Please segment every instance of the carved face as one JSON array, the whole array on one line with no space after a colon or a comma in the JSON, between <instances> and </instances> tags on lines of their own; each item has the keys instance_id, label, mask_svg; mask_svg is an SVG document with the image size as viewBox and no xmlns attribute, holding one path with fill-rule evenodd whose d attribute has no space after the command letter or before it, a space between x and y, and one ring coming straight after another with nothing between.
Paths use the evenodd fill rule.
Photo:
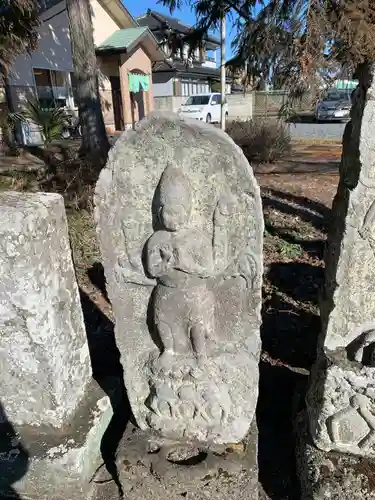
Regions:
<instances>
[{"instance_id":1,"label":"carved face","mask_svg":"<svg viewBox=\"0 0 375 500\"><path fill-rule=\"evenodd\" d=\"M168 165L163 173L160 184L160 210L159 214L160 220L166 230L172 231L176 231L185 226L188 222L191 214L192 204L192 194L189 180L184 173L182 169Z\"/></svg>"},{"instance_id":2,"label":"carved face","mask_svg":"<svg viewBox=\"0 0 375 500\"><path fill-rule=\"evenodd\" d=\"M176 231L180 229L186 225L189 219L190 215L191 207L175 203L177 204L173 204L165 205L161 207L160 215L161 221L166 230L172 231Z\"/></svg>"}]
</instances>

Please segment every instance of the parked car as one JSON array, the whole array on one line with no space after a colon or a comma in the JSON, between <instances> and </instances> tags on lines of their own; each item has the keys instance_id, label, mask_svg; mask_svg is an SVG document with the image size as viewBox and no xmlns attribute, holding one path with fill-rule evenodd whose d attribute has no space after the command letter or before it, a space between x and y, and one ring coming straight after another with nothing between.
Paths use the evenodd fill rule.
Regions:
<instances>
[{"instance_id":1,"label":"parked car","mask_svg":"<svg viewBox=\"0 0 375 500\"><path fill-rule=\"evenodd\" d=\"M221 116L221 94L217 93L209 93L205 94L198 94L190 96L187 100L185 104L182 105L178 112L181 116L189 117L210 123L220 122ZM225 100L224 107L225 116L228 117L228 105Z\"/></svg>"},{"instance_id":2,"label":"parked car","mask_svg":"<svg viewBox=\"0 0 375 500\"><path fill-rule=\"evenodd\" d=\"M318 102L315 112L315 117L317 121L346 121L350 119L351 99L351 92L346 90L332 90L327 93L325 98Z\"/></svg>"}]
</instances>

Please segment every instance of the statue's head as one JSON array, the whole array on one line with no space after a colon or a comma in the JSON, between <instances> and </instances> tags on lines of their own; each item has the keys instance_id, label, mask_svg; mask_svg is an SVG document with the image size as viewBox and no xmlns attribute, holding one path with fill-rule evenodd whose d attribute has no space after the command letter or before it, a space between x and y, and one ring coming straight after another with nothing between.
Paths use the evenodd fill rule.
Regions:
<instances>
[{"instance_id":1,"label":"statue's head","mask_svg":"<svg viewBox=\"0 0 375 500\"><path fill-rule=\"evenodd\" d=\"M161 221L165 229L172 231L177 231L186 225L190 218L192 206L192 197L190 184L182 169L168 165L162 175L159 187L160 191L160 203L159 212Z\"/></svg>"}]
</instances>

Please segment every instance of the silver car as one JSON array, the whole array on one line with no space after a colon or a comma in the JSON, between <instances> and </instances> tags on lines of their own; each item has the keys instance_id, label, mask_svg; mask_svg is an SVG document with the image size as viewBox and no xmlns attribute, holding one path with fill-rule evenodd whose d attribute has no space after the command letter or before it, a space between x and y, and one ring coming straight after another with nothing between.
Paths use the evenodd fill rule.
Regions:
<instances>
[{"instance_id":1,"label":"silver car","mask_svg":"<svg viewBox=\"0 0 375 500\"><path fill-rule=\"evenodd\" d=\"M315 115L316 121L347 121L350 119L351 99L351 92L344 90L331 90L323 100L319 101L316 107Z\"/></svg>"}]
</instances>

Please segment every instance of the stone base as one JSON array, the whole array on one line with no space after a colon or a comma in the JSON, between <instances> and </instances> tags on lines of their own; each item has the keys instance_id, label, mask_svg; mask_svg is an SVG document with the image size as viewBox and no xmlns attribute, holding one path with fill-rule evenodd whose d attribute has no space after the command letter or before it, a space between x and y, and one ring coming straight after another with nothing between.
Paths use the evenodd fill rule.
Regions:
<instances>
[{"instance_id":1,"label":"stone base","mask_svg":"<svg viewBox=\"0 0 375 500\"><path fill-rule=\"evenodd\" d=\"M357 456L335 452L325 452L317 449L313 444L309 433L306 412L299 415L297 423L297 468L301 485L301 500L375 500L375 461Z\"/></svg>"},{"instance_id":2,"label":"stone base","mask_svg":"<svg viewBox=\"0 0 375 500\"><path fill-rule=\"evenodd\" d=\"M21 498L33 500L72 500L76 498L87 498L91 489L91 480L101 462L100 449L102 437L112 417L112 411L109 400L99 388L93 384L89 387L87 398L82 402L78 411L70 425L58 430L40 426L26 426L15 429L7 419L4 411L0 411L0 498Z\"/></svg>"},{"instance_id":3,"label":"stone base","mask_svg":"<svg viewBox=\"0 0 375 500\"><path fill-rule=\"evenodd\" d=\"M110 467L103 466L95 478L96 490L92 500L118 500L120 493L128 500L178 500L182 498L198 500L214 499L247 500L258 500L257 434L256 423L243 443L230 445L211 445L195 442L165 440L130 426L129 425L119 447L115 466L109 474Z\"/></svg>"},{"instance_id":4,"label":"stone base","mask_svg":"<svg viewBox=\"0 0 375 500\"><path fill-rule=\"evenodd\" d=\"M375 393L374 389L375 379L374 368L348 360L346 349L338 349L320 357L318 364L314 368L314 372L306 400L309 417L309 429L314 442L319 448L325 451L335 451L343 453L349 453L375 460L375 450L373 444L375 440L375 418L374 413Z\"/></svg>"}]
</instances>

